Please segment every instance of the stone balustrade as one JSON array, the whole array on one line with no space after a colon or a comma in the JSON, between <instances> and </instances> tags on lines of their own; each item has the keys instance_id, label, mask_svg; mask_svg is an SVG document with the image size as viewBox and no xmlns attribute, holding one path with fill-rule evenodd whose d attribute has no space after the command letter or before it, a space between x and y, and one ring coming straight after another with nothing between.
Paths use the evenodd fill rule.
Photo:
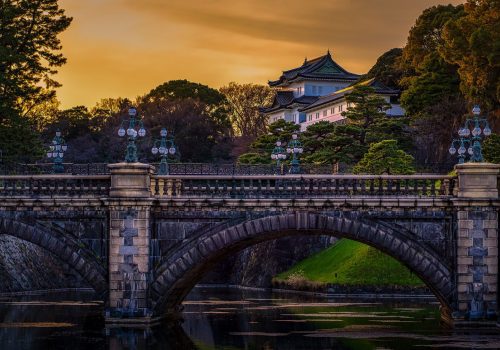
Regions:
<instances>
[{"instance_id":1,"label":"stone balustrade","mask_svg":"<svg viewBox=\"0 0 500 350\"><path fill-rule=\"evenodd\" d=\"M282 175L251 175L225 176L203 175L171 175L169 176L153 176L151 182L151 194L158 198L188 197L227 198L316 198L342 196L400 196L441 197L452 196L455 187L456 177L443 175Z\"/></svg>"},{"instance_id":2,"label":"stone balustrade","mask_svg":"<svg viewBox=\"0 0 500 350\"><path fill-rule=\"evenodd\" d=\"M16 176L0 176L0 197L57 197L90 196L108 196L111 182L109 175L18 175Z\"/></svg>"}]
</instances>

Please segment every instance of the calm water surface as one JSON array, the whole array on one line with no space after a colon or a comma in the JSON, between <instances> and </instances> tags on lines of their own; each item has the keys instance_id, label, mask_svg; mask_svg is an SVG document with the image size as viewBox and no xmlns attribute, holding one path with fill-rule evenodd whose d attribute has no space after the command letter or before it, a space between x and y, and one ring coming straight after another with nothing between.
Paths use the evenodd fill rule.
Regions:
<instances>
[{"instance_id":1,"label":"calm water surface","mask_svg":"<svg viewBox=\"0 0 500 350\"><path fill-rule=\"evenodd\" d=\"M463 330L450 331L440 326L438 304L432 301L417 302L413 301L387 302L320 298L288 294L208 288L196 288L187 299L184 305L184 322L180 325L163 324L152 329L105 328L102 317L102 303L77 295L57 295L12 299L0 298L0 350L35 349L113 349L178 349L182 350L199 349L249 350L254 349L411 349L500 349L500 332L496 330L471 331Z\"/></svg>"}]
</instances>

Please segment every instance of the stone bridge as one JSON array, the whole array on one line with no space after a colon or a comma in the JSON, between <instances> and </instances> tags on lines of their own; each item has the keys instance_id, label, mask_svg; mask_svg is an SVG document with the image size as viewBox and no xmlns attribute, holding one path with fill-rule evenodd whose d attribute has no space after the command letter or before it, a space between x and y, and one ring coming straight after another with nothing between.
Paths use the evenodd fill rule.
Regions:
<instances>
[{"instance_id":1,"label":"stone bridge","mask_svg":"<svg viewBox=\"0 0 500 350\"><path fill-rule=\"evenodd\" d=\"M386 175L154 175L152 165L134 163L109 165L111 175L42 175L0 176L0 233L31 242L47 250L80 275L106 303L106 320L110 323L147 323L176 314L183 299L204 274L223 258L257 243L293 235L329 235L348 238L368 244L396 258L422 279L440 302L443 320L451 324L460 322L497 320L498 314L498 180L499 166L490 164L465 164L456 166L457 176L435 175L392 176Z\"/></svg>"}]
</instances>

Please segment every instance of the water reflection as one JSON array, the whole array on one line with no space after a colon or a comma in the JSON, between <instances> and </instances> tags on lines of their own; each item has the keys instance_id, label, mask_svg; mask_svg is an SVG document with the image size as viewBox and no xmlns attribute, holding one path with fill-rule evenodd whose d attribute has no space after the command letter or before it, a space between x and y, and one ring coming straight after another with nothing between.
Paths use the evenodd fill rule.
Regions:
<instances>
[{"instance_id":1,"label":"water reflection","mask_svg":"<svg viewBox=\"0 0 500 350\"><path fill-rule=\"evenodd\" d=\"M196 288L184 303L183 324L163 324L154 328L135 329L127 328L105 328L102 316L102 303L93 301L90 295L57 295L42 298L0 299L0 348L5 350L32 349L110 349L114 350L167 349L197 350L218 349L230 350L241 349L415 349L429 348L450 349L485 349L500 348L500 337L496 330L450 331L440 327L438 305L435 301L416 302L409 300L398 302L329 300L324 298L299 296L295 294L274 294L250 291Z\"/></svg>"}]
</instances>

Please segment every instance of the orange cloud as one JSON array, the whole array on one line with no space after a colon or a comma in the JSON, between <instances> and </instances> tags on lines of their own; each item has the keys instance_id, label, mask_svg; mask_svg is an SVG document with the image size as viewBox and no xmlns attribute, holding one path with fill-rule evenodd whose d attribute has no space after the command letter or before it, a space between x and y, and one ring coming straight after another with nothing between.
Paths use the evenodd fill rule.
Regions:
<instances>
[{"instance_id":1,"label":"orange cloud","mask_svg":"<svg viewBox=\"0 0 500 350\"><path fill-rule=\"evenodd\" d=\"M305 56L311 57L322 55L329 48L336 60L348 70L358 73L366 72L380 54L391 48L404 45L408 31L422 10L436 4L450 2L445 0L318 0L306 3L301 0L79 0L60 0L61 5L74 20L73 24L62 36L64 54L68 57L68 64L59 71L58 80L64 84L58 93L64 108L79 104L92 105L102 97L134 97L147 92L162 82L173 79L188 79L215 87L219 87L231 81L266 84L267 80L277 78L282 70L294 67L301 63Z\"/></svg>"}]
</instances>

